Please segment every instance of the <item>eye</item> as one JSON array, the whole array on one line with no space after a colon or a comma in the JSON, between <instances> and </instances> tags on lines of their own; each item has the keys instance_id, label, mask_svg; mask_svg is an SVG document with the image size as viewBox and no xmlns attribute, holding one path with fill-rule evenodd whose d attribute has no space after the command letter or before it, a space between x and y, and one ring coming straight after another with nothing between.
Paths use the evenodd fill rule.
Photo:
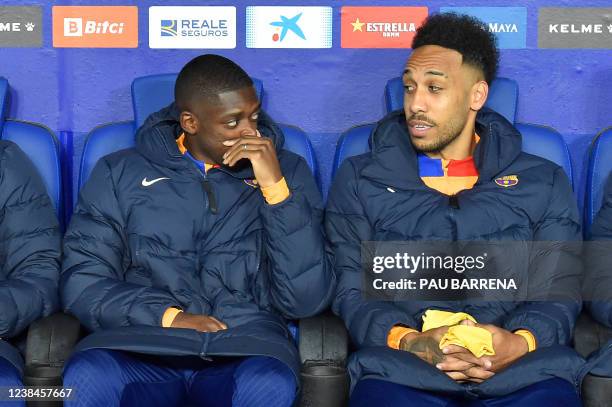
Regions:
<instances>
[{"instance_id":1,"label":"eye","mask_svg":"<svg viewBox=\"0 0 612 407\"><path fill-rule=\"evenodd\" d=\"M251 115L251 120L258 120L259 116L259 112L256 112Z\"/></svg>"},{"instance_id":2,"label":"eye","mask_svg":"<svg viewBox=\"0 0 612 407\"><path fill-rule=\"evenodd\" d=\"M433 93L437 93L442 90L442 88L438 86L434 85L430 85L429 88L429 90Z\"/></svg>"},{"instance_id":3,"label":"eye","mask_svg":"<svg viewBox=\"0 0 612 407\"><path fill-rule=\"evenodd\" d=\"M404 85L405 92L408 93L413 93L415 88L413 87L415 86L409 85Z\"/></svg>"},{"instance_id":4,"label":"eye","mask_svg":"<svg viewBox=\"0 0 612 407\"><path fill-rule=\"evenodd\" d=\"M227 122L226 121L226 125L230 128L235 128L237 125L239 120L233 119Z\"/></svg>"}]
</instances>

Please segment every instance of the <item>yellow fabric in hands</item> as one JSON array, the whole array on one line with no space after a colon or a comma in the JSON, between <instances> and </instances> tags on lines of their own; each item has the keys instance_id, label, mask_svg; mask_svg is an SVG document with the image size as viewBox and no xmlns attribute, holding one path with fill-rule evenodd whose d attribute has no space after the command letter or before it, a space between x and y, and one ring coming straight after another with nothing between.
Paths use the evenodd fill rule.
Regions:
<instances>
[{"instance_id":1,"label":"yellow fabric in hands","mask_svg":"<svg viewBox=\"0 0 612 407\"><path fill-rule=\"evenodd\" d=\"M394 326L389 332L387 339L387 344L390 348L399 350L400 340L406 335L413 332L418 332L417 330L410 328L402 326Z\"/></svg>"},{"instance_id":2,"label":"yellow fabric in hands","mask_svg":"<svg viewBox=\"0 0 612 407\"><path fill-rule=\"evenodd\" d=\"M427 310L422 318L423 320L422 332L437 328L444 326L451 326L459 324L462 320L470 320L475 323L477 322L472 316L466 313L462 312L455 313L446 311L436 310Z\"/></svg>"},{"instance_id":3,"label":"yellow fabric in hands","mask_svg":"<svg viewBox=\"0 0 612 407\"><path fill-rule=\"evenodd\" d=\"M520 329L514 332L514 333L521 336L527 341L528 347L528 351L531 352L535 350L537 346L536 341L534 335L529 331L524 329Z\"/></svg>"},{"instance_id":4,"label":"yellow fabric in hands","mask_svg":"<svg viewBox=\"0 0 612 407\"><path fill-rule=\"evenodd\" d=\"M162 317L162 327L166 328L171 326L174 320L179 313L183 312L183 311L175 307L169 307L164 313Z\"/></svg>"},{"instance_id":5,"label":"yellow fabric in hands","mask_svg":"<svg viewBox=\"0 0 612 407\"><path fill-rule=\"evenodd\" d=\"M463 347L469 350L474 356L479 358L485 355L495 355L492 340L492 334L484 328L462 325L450 326L447 332L442 338L439 345L440 350L449 345L455 345Z\"/></svg>"},{"instance_id":6,"label":"yellow fabric in hands","mask_svg":"<svg viewBox=\"0 0 612 407\"><path fill-rule=\"evenodd\" d=\"M288 186L284 177L276 183L270 186L260 188L265 200L268 204L273 205L281 202L285 200L289 195L289 191Z\"/></svg>"},{"instance_id":7,"label":"yellow fabric in hands","mask_svg":"<svg viewBox=\"0 0 612 407\"><path fill-rule=\"evenodd\" d=\"M427 310L423 316L423 332L444 326L450 326L447 332L442 338L439 345L440 350L449 345L455 345L463 347L467 349L477 357L485 355L495 355L492 342L492 334L483 328L458 324L464 320L469 320L477 324L477 321L470 315L463 312L456 313L438 310Z\"/></svg>"}]
</instances>

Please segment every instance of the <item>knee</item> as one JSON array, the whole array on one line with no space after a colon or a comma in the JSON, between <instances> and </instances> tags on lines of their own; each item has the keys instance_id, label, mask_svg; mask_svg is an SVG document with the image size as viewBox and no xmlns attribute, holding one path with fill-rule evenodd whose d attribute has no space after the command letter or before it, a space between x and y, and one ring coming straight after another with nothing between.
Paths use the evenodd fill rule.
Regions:
<instances>
[{"instance_id":1,"label":"knee","mask_svg":"<svg viewBox=\"0 0 612 407\"><path fill-rule=\"evenodd\" d=\"M76 380L85 381L95 381L97 385L101 382L100 378L118 374L118 366L110 351L101 349L92 349L80 352L73 355L71 359L68 361L63 373L64 379L64 383Z\"/></svg>"},{"instance_id":2,"label":"knee","mask_svg":"<svg viewBox=\"0 0 612 407\"><path fill-rule=\"evenodd\" d=\"M22 382L19 371L12 364L6 360L0 357L0 386L7 387L17 387L22 386Z\"/></svg>"},{"instance_id":3,"label":"knee","mask_svg":"<svg viewBox=\"0 0 612 407\"><path fill-rule=\"evenodd\" d=\"M291 406L296 396L297 385L295 377L290 368L283 363L275 359L267 357L251 357L241 364L235 374L235 385L234 404L241 405L238 400L250 398L251 402L244 405L287 406Z\"/></svg>"},{"instance_id":4,"label":"knee","mask_svg":"<svg viewBox=\"0 0 612 407\"><path fill-rule=\"evenodd\" d=\"M64 405L94 406L99 402L103 404L118 404L120 395L120 389L113 385L121 375L120 368L111 351L100 349L91 349L74 354L72 358L68 361L63 374L63 383L65 387L72 388L75 393L75 402L68 402ZM113 399L116 403L112 403Z\"/></svg>"}]
</instances>

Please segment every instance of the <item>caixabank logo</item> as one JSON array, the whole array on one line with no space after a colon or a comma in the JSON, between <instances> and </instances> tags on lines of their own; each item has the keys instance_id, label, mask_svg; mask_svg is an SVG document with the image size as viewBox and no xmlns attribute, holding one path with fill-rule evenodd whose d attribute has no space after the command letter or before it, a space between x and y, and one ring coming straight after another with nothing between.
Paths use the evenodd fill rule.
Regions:
<instances>
[{"instance_id":1,"label":"caixabank logo","mask_svg":"<svg viewBox=\"0 0 612 407\"><path fill-rule=\"evenodd\" d=\"M138 44L138 10L136 6L54 6L52 10L53 18L53 47L82 48L136 48Z\"/></svg>"},{"instance_id":2,"label":"caixabank logo","mask_svg":"<svg viewBox=\"0 0 612 407\"><path fill-rule=\"evenodd\" d=\"M332 7L324 7L306 6L302 7L251 6L246 9L246 47L251 48L332 48Z\"/></svg>"},{"instance_id":3,"label":"caixabank logo","mask_svg":"<svg viewBox=\"0 0 612 407\"><path fill-rule=\"evenodd\" d=\"M612 49L612 8L540 8L538 20L538 47L543 48L589 48Z\"/></svg>"},{"instance_id":4,"label":"caixabank logo","mask_svg":"<svg viewBox=\"0 0 612 407\"><path fill-rule=\"evenodd\" d=\"M526 48L527 36L527 9L524 7L441 7L439 12L451 12L470 15L482 21L491 33L495 34L498 43L498 47L502 49L517 49Z\"/></svg>"},{"instance_id":5,"label":"caixabank logo","mask_svg":"<svg viewBox=\"0 0 612 407\"><path fill-rule=\"evenodd\" d=\"M149 48L198 49L208 48L208 49L236 48L236 8L228 6L190 6L184 7L162 6L154 6L149 8Z\"/></svg>"},{"instance_id":6,"label":"caixabank logo","mask_svg":"<svg viewBox=\"0 0 612 407\"><path fill-rule=\"evenodd\" d=\"M416 31L427 17L428 13L428 7L348 7L341 8L341 48L410 48Z\"/></svg>"},{"instance_id":7,"label":"caixabank logo","mask_svg":"<svg viewBox=\"0 0 612 407\"><path fill-rule=\"evenodd\" d=\"M0 47L38 47L42 46L42 11L40 7L32 7L8 6L6 7L0 7Z\"/></svg>"}]
</instances>

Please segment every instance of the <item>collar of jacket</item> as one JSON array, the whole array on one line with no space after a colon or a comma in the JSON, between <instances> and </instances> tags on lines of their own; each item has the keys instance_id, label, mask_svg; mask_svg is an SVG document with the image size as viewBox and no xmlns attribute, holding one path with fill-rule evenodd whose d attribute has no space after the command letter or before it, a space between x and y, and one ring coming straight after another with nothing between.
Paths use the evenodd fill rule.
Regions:
<instances>
[{"instance_id":1,"label":"collar of jacket","mask_svg":"<svg viewBox=\"0 0 612 407\"><path fill-rule=\"evenodd\" d=\"M182 132L179 121L179 112L174 103L149 116L141 127L136 132L135 139L137 151L149 160L157 164L174 170L189 169L193 166L189 159L183 156L177 147L176 140ZM258 120L258 128L262 136L272 138L278 156L284 144L284 137L281 130L265 112L261 111ZM228 168L220 168L220 170L234 177L242 179L250 179L255 177L250 166L235 172Z\"/></svg>"},{"instance_id":2,"label":"collar of jacket","mask_svg":"<svg viewBox=\"0 0 612 407\"><path fill-rule=\"evenodd\" d=\"M372 132L369 142L372 152L372 161L362 169L362 175L377 182L402 189L421 189L425 187L419 176L417 154L410 141L405 115L402 109L390 113L378 123ZM479 175L478 184L492 180L514 162L521 152L522 141L520 133L501 115L487 108L483 108L478 112L476 120L476 130L481 139L474 152L474 159Z\"/></svg>"}]
</instances>

